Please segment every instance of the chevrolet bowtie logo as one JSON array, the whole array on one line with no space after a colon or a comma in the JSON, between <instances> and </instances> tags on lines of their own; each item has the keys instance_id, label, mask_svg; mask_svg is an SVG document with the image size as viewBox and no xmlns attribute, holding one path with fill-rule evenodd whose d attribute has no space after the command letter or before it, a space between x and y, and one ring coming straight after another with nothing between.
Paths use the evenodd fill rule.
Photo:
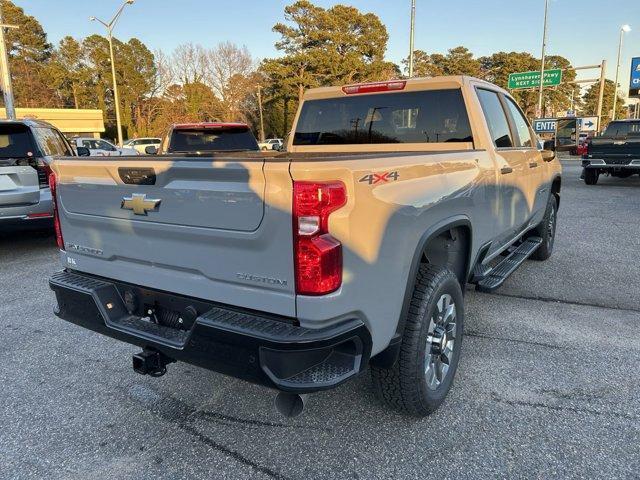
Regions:
<instances>
[{"instance_id":1,"label":"chevrolet bowtie logo","mask_svg":"<svg viewBox=\"0 0 640 480\"><path fill-rule=\"evenodd\" d=\"M121 207L123 209L133 210L134 214L139 215L147 215L147 211L157 211L160 205L161 201L160 199L147 199L145 194L134 194L129 198L123 196Z\"/></svg>"}]
</instances>

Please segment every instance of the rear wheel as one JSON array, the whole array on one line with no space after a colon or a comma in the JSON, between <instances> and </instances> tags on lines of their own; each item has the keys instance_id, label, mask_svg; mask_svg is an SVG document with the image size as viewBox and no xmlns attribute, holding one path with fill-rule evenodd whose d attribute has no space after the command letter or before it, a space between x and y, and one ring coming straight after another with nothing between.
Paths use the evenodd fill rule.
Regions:
<instances>
[{"instance_id":1,"label":"rear wheel","mask_svg":"<svg viewBox=\"0 0 640 480\"><path fill-rule=\"evenodd\" d=\"M585 169L584 176L584 178L585 184L589 185L593 185L597 184L599 177L599 172L595 169Z\"/></svg>"},{"instance_id":2,"label":"rear wheel","mask_svg":"<svg viewBox=\"0 0 640 480\"><path fill-rule=\"evenodd\" d=\"M451 387L459 361L464 321L464 307L461 287L455 274L449 269L433 265L422 264L419 268L409 310L406 317L399 358L390 369L371 367L372 377L378 397L389 407L411 415L424 416L434 412L444 400Z\"/></svg>"}]
</instances>

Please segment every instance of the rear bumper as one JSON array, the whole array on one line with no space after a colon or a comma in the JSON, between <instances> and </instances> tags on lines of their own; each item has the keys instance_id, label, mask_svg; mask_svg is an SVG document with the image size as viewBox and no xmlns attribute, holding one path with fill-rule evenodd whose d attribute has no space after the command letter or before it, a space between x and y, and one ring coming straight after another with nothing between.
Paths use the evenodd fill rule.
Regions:
<instances>
[{"instance_id":1,"label":"rear bumper","mask_svg":"<svg viewBox=\"0 0 640 480\"><path fill-rule=\"evenodd\" d=\"M125 342L158 351L173 359L186 362L241 379L292 393L306 393L333 388L361 372L368 362L371 350L371 337L363 323L357 319L347 320L337 325L320 329L311 329L297 326L295 320L258 313L151 290L74 272L59 272L51 277L50 286L56 295L58 305L55 312L58 317L91 330ZM159 302L176 306L192 304L199 313L189 330L180 330L156 324L127 312L122 293L128 289L145 302Z\"/></svg>"},{"instance_id":2,"label":"rear bumper","mask_svg":"<svg viewBox=\"0 0 640 480\"><path fill-rule=\"evenodd\" d=\"M617 160L590 158L591 159L582 158L582 166L585 168L592 168L606 170L622 169L637 170L640 174L640 159L625 159Z\"/></svg>"},{"instance_id":3,"label":"rear bumper","mask_svg":"<svg viewBox=\"0 0 640 480\"><path fill-rule=\"evenodd\" d=\"M47 188L40 190L40 197L38 202L31 205L7 206L3 206L0 201L0 225L15 225L38 224L40 225L47 224L53 225L53 205L50 190Z\"/></svg>"}]
</instances>

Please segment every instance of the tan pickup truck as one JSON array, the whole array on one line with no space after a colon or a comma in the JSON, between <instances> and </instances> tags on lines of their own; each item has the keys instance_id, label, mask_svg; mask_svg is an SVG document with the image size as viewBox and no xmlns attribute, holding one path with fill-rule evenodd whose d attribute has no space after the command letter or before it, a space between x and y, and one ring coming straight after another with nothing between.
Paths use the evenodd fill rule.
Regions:
<instances>
[{"instance_id":1,"label":"tan pickup truck","mask_svg":"<svg viewBox=\"0 0 640 480\"><path fill-rule=\"evenodd\" d=\"M494 291L528 257L544 261L552 254L561 182L561 167L553 151L540 151L527 120L507 92L481 80L465 77L440 77L308 90L300 107L285 152L272 156L254 152L202 152L197 156L159 156L88 159L77 157L55 160L51 180L56 200L56 224L64 269L49 280L57 298L58 317L143 348L132 360L136 372L160 376L171 361L184 361L279 390L276 404L285 414L299 413L303 394L335 387L369 368L380 397L389 406L414 415L427 415L439 406L450 389L459 360L464 326L464 290L468 283L483 291Z\"/></svg>"}]
</instances>

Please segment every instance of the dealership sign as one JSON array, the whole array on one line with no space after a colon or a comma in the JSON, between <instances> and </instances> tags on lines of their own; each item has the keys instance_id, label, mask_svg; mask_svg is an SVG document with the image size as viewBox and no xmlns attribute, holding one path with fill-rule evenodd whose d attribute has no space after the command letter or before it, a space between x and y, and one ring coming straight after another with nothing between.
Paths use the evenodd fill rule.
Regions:
<instances>
[{"instance_id":1,"label":"dealership sign","mask_svg":"<svg viewBox=\"0 0 640 480\"><path fill-rule=\"evenodd\" d=\"M631 69L630 83L629 92L629 97L640 98L640 57L632 58Z\"/></svg>"}]
</instances>

